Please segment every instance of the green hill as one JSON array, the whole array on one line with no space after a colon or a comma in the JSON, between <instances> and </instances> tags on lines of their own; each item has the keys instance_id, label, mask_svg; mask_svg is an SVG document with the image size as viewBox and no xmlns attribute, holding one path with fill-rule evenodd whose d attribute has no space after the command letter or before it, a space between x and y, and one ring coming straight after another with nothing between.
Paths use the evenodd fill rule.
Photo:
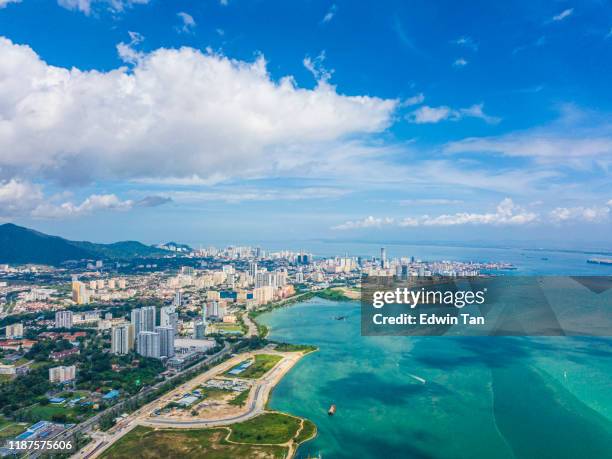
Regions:
<instances>
[{"instance_id":1,"label":"green hill","mask_svg":"<svg viewBox=\"0 0 612 459\"><path fill-rule=\"evenodd\" d=\"M95 259L110 259L127 260L139 257L158 257L168 255L168 251L143 244L136 241L125 241L108 244L100 244L84 241L72 241L56 236L52 236L27 228L8 223L0 226L0 263L31 263L57 265L70 260Z\"/></svg>"}]
</instances>

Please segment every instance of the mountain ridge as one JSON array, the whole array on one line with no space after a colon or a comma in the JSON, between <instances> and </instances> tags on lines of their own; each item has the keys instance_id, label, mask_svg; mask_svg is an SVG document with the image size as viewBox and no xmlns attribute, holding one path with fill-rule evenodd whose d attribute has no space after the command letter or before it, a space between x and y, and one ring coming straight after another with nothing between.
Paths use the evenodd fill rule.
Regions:
<instances>
[{"instance_id":1,"label":"mountain ridge","mask_svg":"<svg viewBox=\"0 0 612 459\"><path fill-rule=\"evenodd\" d=\"M159 257L172 253L167 250L146 245L136 241L120 241L108 244L102 244L85 241L73 241L57 236L50 235L11 223L0 224L0 263L30 263L58 265L71 260L94 259L105 259L128 260L139 257Z\"/></svg>"}]
</instances>

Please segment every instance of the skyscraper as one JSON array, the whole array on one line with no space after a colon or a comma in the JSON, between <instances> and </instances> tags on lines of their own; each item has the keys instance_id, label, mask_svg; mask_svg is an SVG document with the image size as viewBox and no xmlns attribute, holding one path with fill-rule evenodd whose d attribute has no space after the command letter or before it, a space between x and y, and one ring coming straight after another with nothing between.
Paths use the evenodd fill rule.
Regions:
<instances>
[{"instance_id":1,"label":"skyscraper","mask_svg":"<svg viewBox=\"0 0 612 459\"><path fill-rule=\"evenodd\" d=\"M162 357L161 356L160 351L160 336L158 333L151 331L141 331L138 336L137 343L137 353L145 357L158 358Z\"/></svg>"},{"instance_id":2,"label":"skyscraper","mask_svg":"<svg viewBox=\"0 0 612 459\"><path fill-rule=\"evenodd\" d=\"M141 314L141 310L139 309L133 309L131 312L131 324L133 325L134 329L135 337L137 338L141 331L143 331L142 327Z\"/></svg>"},{"instance_id":3,"label":"skyscraper","mask_svg":"<svg viewBox=\"0 0 612 459\"><path fill-rule=\"evenodd\" d=\"M154 331L156 323L156 310L155 306L149 306L141 308L142 331Z\"/></svg>"},{"instance_id":4,"label":"skyscraper","mask_svg":"<svg viewBox=\"0 0 612 459\"><path fill-rule=\"evenodd\" d=\"M160 326L155 328L155 333L159 334L159 351L160 357L167 357L169 358L174 356L174 342L175 336L173 327L168 327Z\"/></svg>"},{"instance_id":5,"label":"skyscraper","mask_svg":"<svg viewBox=\"0 0 612 459\"><path fill-rule=\"evenodd\" d=\"M134 347L134 342L135 338L134 333L134 328L133 324L123 324L112 328L111 335L111 351L115 354L128 354Z\"/></svg>"},{"instance_id":6,"label":"skyscraper","mask_svg":"<svg viewBox=\"0 0 612 459\"><path fill-rule=\"evenodd\" d=\"M386 264L386 250L383 246L380 250L380 263L382 268L384 268Z\"/></svg>"}]
</instances>

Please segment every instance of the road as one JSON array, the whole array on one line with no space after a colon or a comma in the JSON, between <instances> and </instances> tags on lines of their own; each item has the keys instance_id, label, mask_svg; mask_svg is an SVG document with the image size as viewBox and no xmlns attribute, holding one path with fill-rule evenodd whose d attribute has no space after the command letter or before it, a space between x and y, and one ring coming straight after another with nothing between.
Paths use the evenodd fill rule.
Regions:
<instances>
[{"instance_id":1,"label":"road","mask_svg":"<svg viewBox=\"0 0 612 459\"><path fill-rule=\"evenodd\" d=\"M152 386L147 387L131 397L114 405L106 410L97 414L83 422L72 427L53 439L55 441L67 440L77 434L84 434L90 432L93 427L98 424L101 418L110 412L116 411L120 412L125 405L129 402L135 401L146 396L162 387L165 384L174 380L179 377L189 373L197 371L204 366L217 361L229 354L231 352L231 348L229 344L225 343L224 347L221 351L206 358L193 366L182 371ZM33 459L40 457L41 453L32 453L28 457Z\"/></svg>"},{"instance_id":2,"label":"road","mask_svg":"<svg viewBox=\"0 0 612 459\"><path fill-rule=\"evenodd\" d=\"M195 377L131 414L107 432L97 432L92 437L92 442L76 454L72 458L93 459L100 455L115 442L134 428L139 425L151 427L184 428L204 428L227 425L248 420L264 412L266 403L271 391L280 380L302 356L300 353L282 353L267 349L238 355ZM202 419L179 419L165 418L152 415L156 410L160 410L176 399L177 395L190 392L206 381L224 372L257 353L275 354L283 356L282 360L262 378L254 381L246 405L245 411L237 415L224 416Z\"/></svg>"}]
</instances>

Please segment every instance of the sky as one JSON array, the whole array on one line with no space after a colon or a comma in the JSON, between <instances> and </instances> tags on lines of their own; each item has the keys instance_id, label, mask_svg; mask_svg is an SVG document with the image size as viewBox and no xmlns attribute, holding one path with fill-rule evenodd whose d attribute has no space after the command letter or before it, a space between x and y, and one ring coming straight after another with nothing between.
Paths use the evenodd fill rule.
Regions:
<instances>
[{"instance_id":1,"label":"sky","mask_svg":"<svg viewBox=\"0 0 612 459\"><path fill-rule=\"evenodd\" d=\"M107 242L132 238L151 243L176 240L194 243L252 243L272 241L453 241L612 249L612 8L607 1L532 1L510 2L396 1L358 2L341 1L147 0L0 0L0 222L12 222L69 238Z\"/></svg>"}]
</instances>

